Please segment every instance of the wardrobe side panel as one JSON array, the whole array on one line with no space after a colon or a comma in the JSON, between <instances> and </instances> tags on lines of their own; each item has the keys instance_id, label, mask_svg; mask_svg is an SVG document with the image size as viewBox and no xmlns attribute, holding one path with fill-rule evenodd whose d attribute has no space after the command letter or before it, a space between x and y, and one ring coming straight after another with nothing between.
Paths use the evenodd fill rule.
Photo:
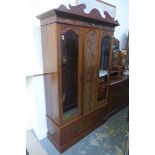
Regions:
<instances>
[{"instance_id":1,"label":"wardrobe side panel","mask_svg":"<svg viewBox=\"0 0 155 155\"><path fill-rule=\"evenodd\" d=\"M57 72L57 29L56 24L48 24L50 25L41 26L42 42L43 59L43 73Z\"/></svg>"},{"instance_id":2,"label":"wardrobe side panel","mask_svg":"<svg viewBox=\"0 0 155 155\"><path fill-rule=\"evenodd\" d=\"M58 83L58 78L57 53L57 25L55 24L48 24L50 25L41 26L42 38L43 59L44 77L45 94L46 106L46 113L49 118L56 123L59 124L60 120L59 102Z\"/></svg>"}]
</instances>

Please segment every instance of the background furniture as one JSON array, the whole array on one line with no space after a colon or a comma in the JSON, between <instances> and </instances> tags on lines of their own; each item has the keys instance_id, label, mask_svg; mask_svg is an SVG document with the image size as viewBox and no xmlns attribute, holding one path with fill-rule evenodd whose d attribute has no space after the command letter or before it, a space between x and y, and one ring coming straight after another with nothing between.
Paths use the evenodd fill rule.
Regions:
<instances>
[{"instance_id":1,"label":"background furniture","mask_svg":"<svg viewBox=\"0 0 155 155\"><path fill-rule=\"evenodd\" d=\"M121 75L121 77L117 78L118 77L114 78L113 77L110 79L109 88L108 104L109 106L109 114L112 113L112 114L120 109L125 106L129 104L129 77L125 75Z\"/></svg>"},{"instance_id":2,"label":"background furniture","mask_svg":"<svg viewBox=\"0 0 155 155\"><path fill-rule=\"evenodd\" d=\"M110 114L118 109L117 106L120 107L124 106L124 98L122 94L127 86L126 81L124 86L124 81L114 81L110 79L111 64L112 58L112 48L114 28L120 24L105 11L104 13L105 17L104 19L98 10L94 9L87 13L83 12L87 5L81 3L80 5L74 6L69 5L69 9L63 5L56 9L51 10L38 16L41 22L42 45L43 53L45 91L46 101L46 109L48 129L48 137L50 139L60 152L62 152L94 129L107 119ZM114 103L114 99L118 95L123 97L118 97L117 103ZM51 72L45 72L50 64ZM120 90L115 93L116 88Z\"/></svg>"}]
</instances>

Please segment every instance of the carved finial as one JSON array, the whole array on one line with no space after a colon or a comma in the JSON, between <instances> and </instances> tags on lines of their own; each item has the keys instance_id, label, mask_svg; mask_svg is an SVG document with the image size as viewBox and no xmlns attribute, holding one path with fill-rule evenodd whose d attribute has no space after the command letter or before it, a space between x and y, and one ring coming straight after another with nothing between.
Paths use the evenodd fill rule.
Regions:
<instances>
[{"instance_id":1,"label":"carved finial","mask_svg":"<svg viewBox=\"0 0 155 155\"><path fill-rule=\"evenodd\" d=\"M100 14L99 10L98 10L94 8L95 9L93 9L89 12L89 16L90 15L93 17L98 18L102 18L101 14Z\"/></svg>"},{"instance_id":2,"label":"carved finial","mask_svg":"<svg viewBox=\"0 0 155 155\"><path fill-rule=\"evenodd\" d=\"M57 9L58 10L64 11L68 11L68 8L64 5L61 4Z\"/></svg>"},{"instance_id":3,"label":"carved finial","mask_svg":"<svg viewBox=\"0 0 155 155\"><path fill-rule=\"evenodd\" d=\"M105 19L109 20L110 21L114 21L114 17L113 19L107 11L104 11Z\"/></svg>"},{"instance_id":4,"label":"carved finial","mask_svg":"<svg viewBox=\"0 0 155 155\"><path fill-rule=\"evenodd\" d=\"M84 8L85 10L86 6L85 4L80 4L75 6L71 6L69 3L69 7L71 12L84 13Z\"/></svg>"},{"instance_id":5,"label":"carved finial","mask_svg":"<svg viewBox=\"0 0 155 155\"><path fill-rule=\"evenodd\" d=\"M119 24L118 20L113 21L115 22L115 24L119 25Z\"/></svg>"}]
</instances>

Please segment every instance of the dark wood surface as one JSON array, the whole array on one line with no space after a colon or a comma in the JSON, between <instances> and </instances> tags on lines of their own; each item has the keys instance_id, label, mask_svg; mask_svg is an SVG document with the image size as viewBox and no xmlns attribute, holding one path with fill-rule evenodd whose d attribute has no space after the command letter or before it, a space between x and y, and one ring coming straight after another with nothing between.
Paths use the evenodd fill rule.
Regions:
<instances>
[{"instance_id":1,"label":"dark wood surface","mask_svg":"<svg viewBox=\"0 0 155 155\"><path fill-rule=\"evenodd\" d=\"M99 39L99 30L90 28L84 28L83 31L83 36L84 34L83 41L84 45L83 50L83 64L82 68L83 72L82 74L83 74L82 86L83 86L82 100L83 110L82 108L82 113L85 114L93 109L95 105L96 95L96 90L93 88L96 88L96 82L97 68L96 68L98 60L98 49L99 51L98 43L100 42Z\"/></svg>"},{"instance_id":2,"label":"dark wood surface","mask_svg":"<svg viewBox=\"0 0 155 155\"><path fill-rule=\"evenodd\" d=\"M114 79L110 81L109 92L108 100L109 110L108 108L109 112L111 112L117 109L118 109L123 106L129 104L129 78L127 76L123 76L123 77L119 79L115 79L114 81Z\"/></svg>"}]
</instances>

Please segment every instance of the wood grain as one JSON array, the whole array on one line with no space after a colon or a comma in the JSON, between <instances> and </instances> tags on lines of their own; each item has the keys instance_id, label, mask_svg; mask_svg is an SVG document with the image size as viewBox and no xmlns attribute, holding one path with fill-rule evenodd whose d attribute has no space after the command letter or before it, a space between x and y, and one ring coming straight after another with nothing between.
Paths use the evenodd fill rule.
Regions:
<instances>
[{"instance_id":1,"label":"wood grain","mask_svg":"<svg viewBox=\"0 0 155 155\"><path fill-rule=\"evenodd\" d=\"M57 39L56 32L56 24L52 24L52 25L41 26L42 42L42 47L43 53L42 51L43 59L43 72L46 73L53 72L57 72L57 42L56 37ZM52 39L52 43L51 41Z\"/></svg>"}]
</instances>

